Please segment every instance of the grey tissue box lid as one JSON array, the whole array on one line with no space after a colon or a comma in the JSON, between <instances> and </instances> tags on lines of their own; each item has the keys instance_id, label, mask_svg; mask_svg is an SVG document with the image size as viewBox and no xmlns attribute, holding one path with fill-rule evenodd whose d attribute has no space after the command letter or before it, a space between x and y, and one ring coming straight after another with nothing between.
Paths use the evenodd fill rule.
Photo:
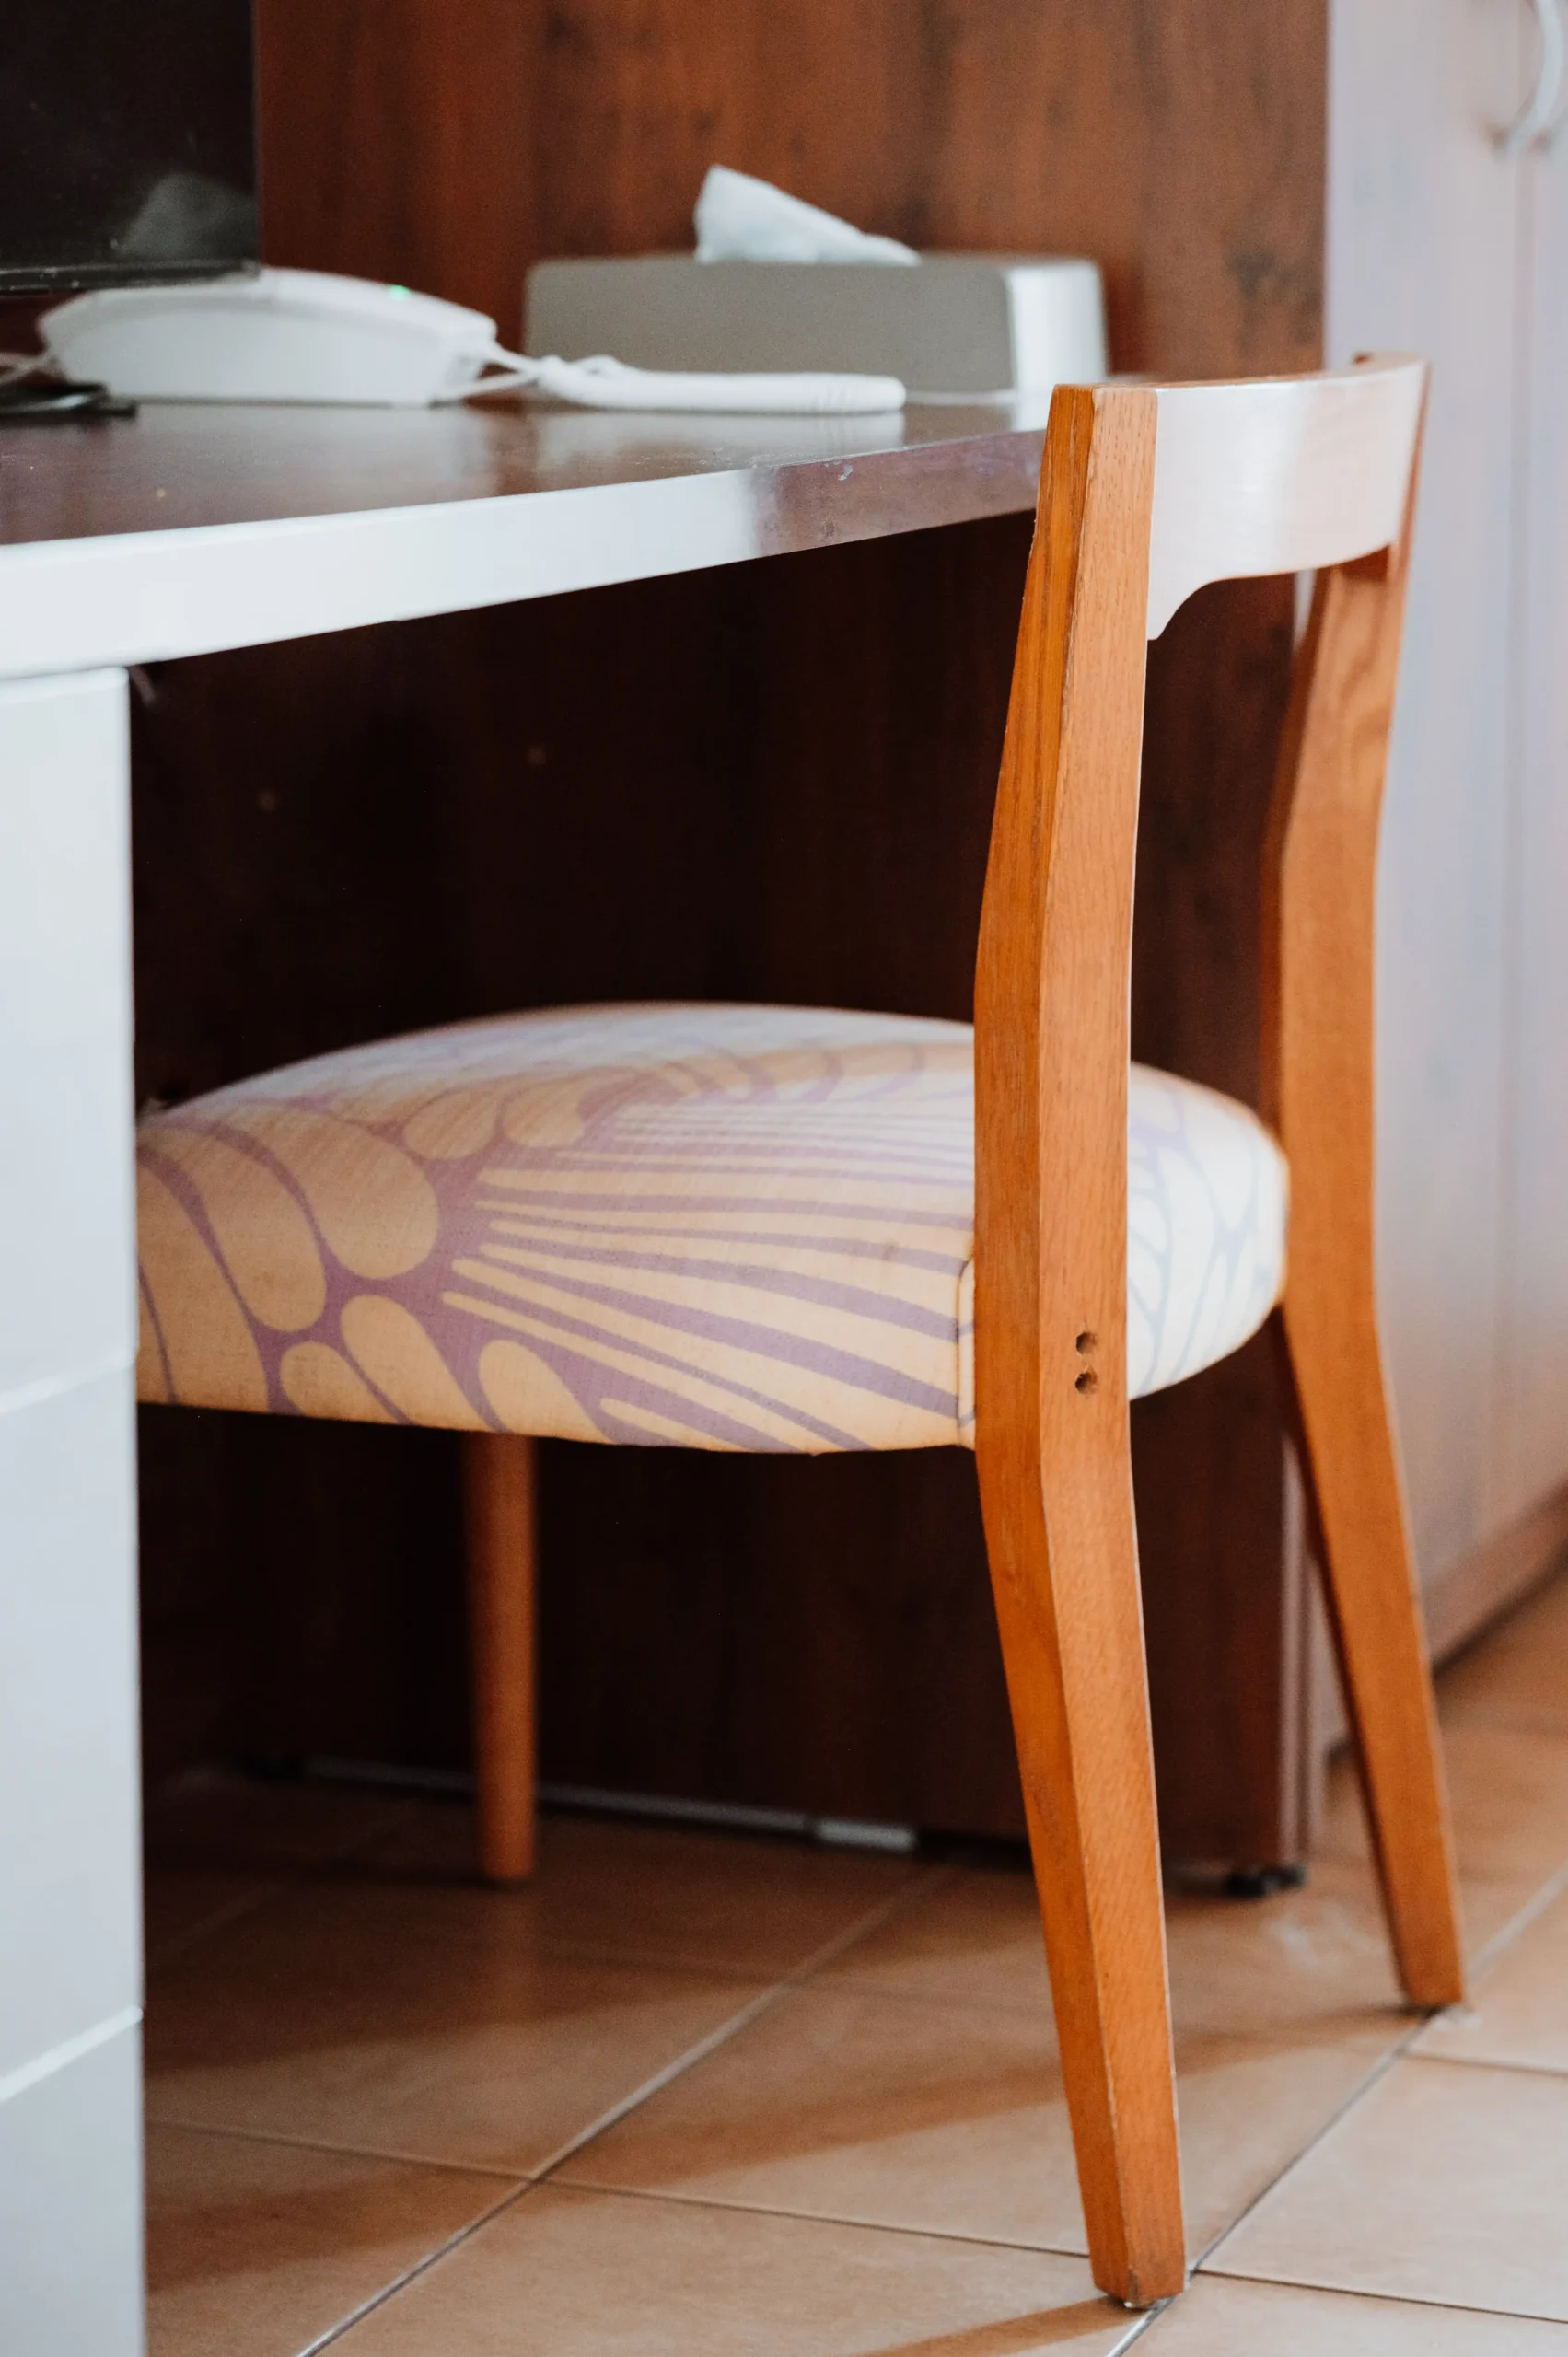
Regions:
<instances>
[{"instance_id":1,"label":"grey tissue box lid","mask_svg":"<svg viewBox=\"0 0 1568 2357\"><path fill-rule=\"evenodd\" d=\"M1101 281L1095 264L1079 259L948 254L923 257L920 264L698 261L688 255L541 262L530 271L527 284L524 350L575 360L603 352L637 367L706 371L829 370L899 377L912 393L980 396L1049 389L1056 382L1095 381L1107 373Z\"/></svg>"}]
</instances>

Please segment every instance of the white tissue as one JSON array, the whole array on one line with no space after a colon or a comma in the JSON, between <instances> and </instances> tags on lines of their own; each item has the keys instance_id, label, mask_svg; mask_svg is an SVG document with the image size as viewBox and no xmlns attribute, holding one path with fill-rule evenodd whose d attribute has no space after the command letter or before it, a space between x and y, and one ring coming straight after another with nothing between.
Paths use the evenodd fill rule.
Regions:
<instances>
[{"instance_id":1,"label":"white tissue","mask_svg":"<svg viewBox=\"0 0 1568 2357\"><path fill-rule=\"evenodd\" d=\"M913 250L889 238L863 233L853 226L758 179L715 165L707 171L694 211L699 261L729 261L916 264L921 258Z\"/></svg>"}]
</instances>

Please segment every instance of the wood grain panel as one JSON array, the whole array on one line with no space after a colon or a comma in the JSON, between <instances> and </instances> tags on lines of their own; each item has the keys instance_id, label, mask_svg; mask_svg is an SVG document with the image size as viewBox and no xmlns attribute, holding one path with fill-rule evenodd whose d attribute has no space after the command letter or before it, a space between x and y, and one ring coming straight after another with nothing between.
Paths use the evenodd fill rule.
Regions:
<instances>
[{"instance_id":1,"label":"wood grain panel","mask_svg":"<svg viewBox=\"0 0 1568 2357\"><path fill-rule=\"evenodd\" d=\"M1237 9L1227 0L341 0L327 16L310 0L260 0L264 235L270 260L397 279L492 312L507 336L519 332L522 273L535 257L690 249L691 208L704 170L714 160L769 178L866 227L930 248L1085 251L1106 270L1116 364L1176 375L1256 372L1314 363L1320 337L1325 48L1324 0L1272 0L1268 9Z\"/></svg>"},{"instance_id":2,"label":"wood grain panel","mask_svg":"<svg viewBox=\"0 0 1568 2357\"><path fill-rule=\"evenodd\" d=\"M546 11L533 0L342 0L326 9L304 0L261 0L257 11L260 163L265 259L275 263L330 269L401 283L492 313L508 336L517 331L521 272L534 250L533 200L540 121L538 60Z\"/></svg>"}]
</instances>

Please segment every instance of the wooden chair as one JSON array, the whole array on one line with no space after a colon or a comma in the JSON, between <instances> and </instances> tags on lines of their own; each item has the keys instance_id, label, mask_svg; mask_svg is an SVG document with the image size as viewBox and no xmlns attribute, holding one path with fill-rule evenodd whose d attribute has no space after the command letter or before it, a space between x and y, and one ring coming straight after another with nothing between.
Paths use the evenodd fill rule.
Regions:
<instances>
[{"instance_id":1,"label":"wooden chair","mask_svg":"<svg viewBox=\"0 0 1568 2357\"><path fill-rule=\"evenodd\" d=\"M482 1862L498 1880L527 1875L533 1860L533 1434L785 1450L973 1442L1094 2275L1134 2306L1179 2291L1185 2268L1159 1865L1129 1449L1128 1399L1232 1350L1281 1302L1316 1522L1400 1979L1417 2007L1457 2001L1463 1986L1441 1767L1378 1342L1374 1279L1373 946L1377 820L1397 668L1424 368L1376 360L1340 373L1233 385L1060 389L1051 408L983 904L973 1039L964 1027L788 1009L595 1008L504 1019L331 1056L155 1116L142 1127L143 1397L466 1428ZM1213 578L1313 570L1318 585L1296 668L1265 875L1266 1121L1191 1085L1129 1069L1129 974L1145 647L1188 595Z\"/></svg>"}]
</instances>

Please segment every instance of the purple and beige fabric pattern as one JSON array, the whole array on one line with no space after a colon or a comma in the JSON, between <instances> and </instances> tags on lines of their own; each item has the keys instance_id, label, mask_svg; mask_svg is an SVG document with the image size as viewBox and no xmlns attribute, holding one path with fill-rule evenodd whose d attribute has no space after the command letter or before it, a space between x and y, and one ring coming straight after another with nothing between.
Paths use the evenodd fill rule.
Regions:
<instances>
[{"instance_id":1,"label":"purple and beige fabric pattern","mask_svg":"<svg viewBox=\"0 0 1568 2357\"><path fill-rule=\"evenodd\" d=\"M575 1008L472 1023L317 1059L149 1116L139 1130L142 1399L221 1407L707 1449L811 1452L972 1445L973 1034L963 1025L878 1015L723 1004ZM1265 1318L1283 1283L1287 1187L1280 1149L1246 1109L1197 1086L1134 1066L1130 1095L1129 1377L1134 1395L1170 1384L1235 1350Z\"/></svg>"}]
</instances>

